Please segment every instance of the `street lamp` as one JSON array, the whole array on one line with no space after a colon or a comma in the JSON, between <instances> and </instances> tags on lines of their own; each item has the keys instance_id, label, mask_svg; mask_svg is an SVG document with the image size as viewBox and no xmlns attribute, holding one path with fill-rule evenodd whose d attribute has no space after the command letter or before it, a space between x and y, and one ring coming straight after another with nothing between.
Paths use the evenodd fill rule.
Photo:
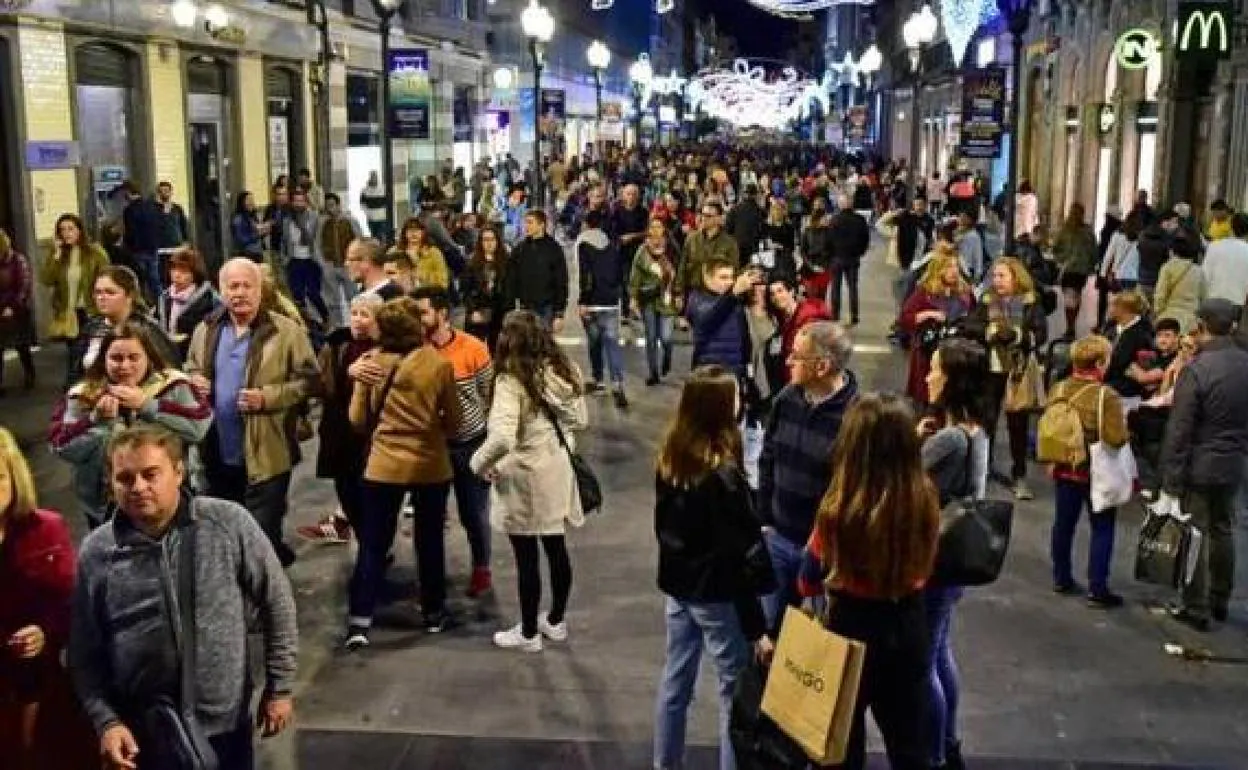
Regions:
<instances>
[{"instance_id":1,"label":"street lamp","mask_svg":"<svg viewBox=\"0 0 1248 770\"><path fill-rule=\"evenodd\" d=\"M643 100L653 78L653 70L647 53L640 53L638 59L630 66L629 75L633 91L636 141L637 146L641 147L642 129Z\"/></svg>"},{"instance_id":2,"label":"street lamp","mask_svg":"<svg viewBox=\"0 0 1248 770\"><path fill-rule=\"evenodd\" d=\"M379 32L380 36L382 69L380 100L380 140L382 159L382 174L386 203L385 230L387 237L393 239L394 235L394 176L391 141L390 80L390 35L393 18L405 0L372 0L375 11L380 20Z\"/></svg>"},{"instance_id":3,"label":"street lamp","mask_svg":"<svg viewBox=\"0 0 1248 770\"><path fill-rule=\"evenodd\" d=\"M603 114L602 103L603 76L610 63L611 53L605 44L595 39L589 46L587 52L588 62L593 71L595 88L596 104L596 119L595 144L600 160L602 155L602 139L601 135Z\"/></svg>"},{"instance_id":4,"label":"street lamp","mask_svg":"<svg viewBox=\"0 0 1248 770\"><path fill-rule=\"evenodd\" d=\"M555 22L549 11L536 0L530 0L530 4L521 15L521 22L524 34L529 40L529 48L534 70L534 143L533 148L534 180L534 198L540 208L544 203L543 176L541 150L541 79L545 58L545 46L553 37Z\"/></svg>"},{"instance_id":5,"label":"street lamp","mask_svg":"<svg viewBox=\"0 0 1248 770\"><path fill-rule=\"evenodd\" d=\"M873 44L863 53L858 62L858 69L863 79L863 104L869 104L871 91L873 86L875 73L879 71L883 62L882 54L876 44ZM870 112L868 112L869 122L863 133L871 135L871 127L874 123L874 119L870 117ZM874 137L870 137L869 141L874 141Z\"/></svg>"},{"instance_id":6,"label":"street lamp","mask_svg":"<svg viewBox=\"0 0 1248 770\"><path fill-rule=\"evenodd\" d=\"M1008 164L1005 227L1005 253L1013 255L1015 248L1015 213L1019 182L1018 173L1019 157L1022 150L1020 140L1020 117L1023 68L1023 40L1029 26L1030 16L1034 0L997 0L997 5L1012 37L1012 88L1010 114L1011 124L1011 143Z\"/></svg>"},{"instance_id":7,"label":"street lamp","mask_svg":"<svg viewBox=\"0 0 1248 770\"><path fill-rule=\"evenodd\" d=\"M923 55L927 47L934 42L938 28L938 21L929 4L924 4L920 11L911 14L903 26L903 41L909 51L913 74L913 96L911 114L911 133L908 184L908 200L912 203L917 194L919 179L919 156L920 152L922 111L921 106L923 79Z\"/></svg>"},{"instance_id":8,"label":"street lamp","mask_svg":"<svg viewBox=\"0 0 1248 770\"><path fill-rule=\"evenodd\" d=\"M198 9L194 0L175 0L170 9L171 16L176 26L186 29L188 29L194 26L198 15Z\"/></svg>"}]
</instances>

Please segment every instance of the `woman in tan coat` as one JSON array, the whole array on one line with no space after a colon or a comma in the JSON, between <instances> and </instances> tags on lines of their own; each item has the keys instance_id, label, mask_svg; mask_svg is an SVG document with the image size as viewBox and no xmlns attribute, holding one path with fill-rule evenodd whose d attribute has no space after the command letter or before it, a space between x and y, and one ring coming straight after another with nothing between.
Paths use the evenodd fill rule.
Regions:
<instances>
[{"instance_id":1,"label":"woman in tan coat","mask_svg":"<svg viewBox=\"0 0 1248 770\"><path fill-rule=\"evenodd\" d=\"M570 444L573 433L587 428L588 420L580 374L533 312L515 310L504 319L496 353L497 375L486 440L470 461L474 472L493 482L490 500L491 524L510 539L516 559L522 623L494 635L494 643L500 647L540 653L543 636L555 642L568 638L564 616L573 577L564 537L566 522L578 527L585 521L568 453L560 443L559 430ZM551 610L542 618L538 614L541 592L539 542L549 561L552 586Z\"/></svg>"},{"instance_id":2,"label":"woman in tan coat","mask_svg":"<svg viewBox=\"0 0 1248 770\"><path fill-rule=\"evenodd\" d=\"M39 282L50 289L52 314L48 331L48 338L66 341L68 354L66 373L66 387L73 384L81 372L80 365L87 341L80 335L87 325L90 316L94 314L93 290L97 278L111 262L102 248L89 240L81 219L76 215L66 213L57 220L55 228L55 247L40 269Z\"/></svg>"},{"instance_id":3,"label":"woman in tan coat","mask_svg":"<svg viewBox=\"0 0 1248 770\"><path fill-rule=\"evenodd\" d=\"M421 605L426 633L439 633L447 628L450 620L445 608L446 576L443 528L452 469L446 438L457 434L461 415L452 366L434 348L424 345L416 300L400 296L376 311L380 347L363 354L347 371L356 382L349 407L350 421L368 447L360 500L359 549L349 589L348 651L365 647L385 569L385 559L393 540L404 498L410 495L415 512L414 529Z\"/></svg>"},{"instance_id":4,"label":"woman in tan coat","mask_svg":"<svg viewBox=\"0 0 1248 770\"><path fill-rule=\"evenodd\" d=\"M1180 236L1171 246L1169 258L1160 271L1154 295L1155 305L1154 310L1156 318L1172 318L1178 321L1184 334L1193 330L1196 320L1196 310L1207 294L1205 275L1200 265L1194 263L1199 254L1199 245L1186 236Z\"/></svg>"}]
</instances>

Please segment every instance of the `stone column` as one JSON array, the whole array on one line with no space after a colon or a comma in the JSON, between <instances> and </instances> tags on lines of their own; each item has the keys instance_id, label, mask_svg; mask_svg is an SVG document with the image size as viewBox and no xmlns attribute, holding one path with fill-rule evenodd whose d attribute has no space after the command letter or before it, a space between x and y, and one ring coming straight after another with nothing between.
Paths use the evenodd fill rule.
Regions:
<instances>
[{"instance_id":1,"label":"stone column","mask_svg":"<svg viewBox=\"0 0 1248 770\"><path fill-rule=\"evenodd\" d=\"M336 192L343 197L344 205L350 206L356 203L347 199L349 192L348 147L349 143L346 80L346 68L343 60L335 59L328 64L324 86L328 93L329 107L328 144L330 149L329 172L330 178L322 183L325 188Z\"/></svg>"}]
</instances>

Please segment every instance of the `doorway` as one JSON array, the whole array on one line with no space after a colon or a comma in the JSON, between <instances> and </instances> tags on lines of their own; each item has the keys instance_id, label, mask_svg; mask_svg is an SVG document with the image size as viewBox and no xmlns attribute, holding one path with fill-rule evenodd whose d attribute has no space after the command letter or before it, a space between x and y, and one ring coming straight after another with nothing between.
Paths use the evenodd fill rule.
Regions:
<instances>
[{"instance_id":1,"label":"doorway","mask_svg":"<svg viewBox=\"0 0 1248 770\"><path fill-rule=\"evenodd\" d=\"M215 273L222 263L225 252L224 223L222 200L221 129L220 124L215 122L195 122L190 124L192 191L195 207L194 236L200 250L205 256L210 272Z\"/></svg>"},{"instance_id":2,"label":"doorway","mask_svg":"<svg viewBox=\"0 0 1248 770\"><path fill-rule=\"evenodd\" d=\"M14 165L11 155L15 150L15 139L14 110L2 110L0 114L0 180L8 180L7 184L0 184L0 228L14 240L15 247L22 248L23 233L18 232L13 195L20 188L17 178L12 172ZM15 81L10 54L9 42L6 38L0 37L0 103L9 104L16 104L16 94L12 93L12 85Z\"/></svg>"}]
</instances>

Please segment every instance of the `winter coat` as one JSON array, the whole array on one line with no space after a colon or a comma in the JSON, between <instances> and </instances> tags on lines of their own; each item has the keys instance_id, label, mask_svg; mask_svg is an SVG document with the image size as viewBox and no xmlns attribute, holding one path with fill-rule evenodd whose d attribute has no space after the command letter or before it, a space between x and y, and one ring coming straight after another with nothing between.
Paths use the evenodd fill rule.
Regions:
<instances>
[{"instance_id":1,"label":"winter coat","mask_svg":"<svg viewBox=\"0 0 1248 770\"><path fill-rule=\"evenodd\" d=\"M718 231L714 237L708 237L702 230L691 233L686 239L676 284L676 294L683 294L702 287L702 273L704 265L713 260L721 260L731 263L735 270L741 263L740 253L736 240L724 230Z\"/></svg>"},{"instance_id":2,"label":"winter coat","mask_svg":"<svg viewBox=\"0 0 1248 770\"><path fill-rule=\"evenodd\" d=\"M1053 250L1054 258L1067 274L1088 276L1094 272L1097 264L1098 248L1096 236L1088 225L1082 225L1075 232L1063 227L1058 233L1054 242Z\"/></svg>"},{"instance_id":3,"label":"winter coat","mask_svg":"<svg viewBox=\"0 0 1248 770\"><path fill-rule=\"evenodd\" d=\"M665 275L661 262L652 255L648 246L643 243L637 250L633 260L629 278L628 291L632 301L643 307L654 305L660 314L669 316L677 314L673 302L677 268L676 263L678 255L669 242L665 247L669 265Z\"/></svg>"},{"instance_id":4,"label":"winter coat","mask_svg":"<svg viewBox=\"0 0 1248 770\"><path fill-rule=\"evenodd\" d=\"M70 307L70 289L68 283L69 255L62 256L62 250L54 250L45 260L39 271L39 282L52 290L50 300L53 319L62 324L67 323L70 316L74 315L76 307ZM80 271L75 304L90 314L95 314L93 295L94 285L100 273L110 264L107 254L98 246L92 244L78 249Z\"/></svg>"},{"instance_id":5,"label":"winter coat","mask_svg":"<svg viewBox=\"0 0 1248 770\"><path fill-rule=\"evenodd\" d=\"M829 230L829 238L833 264L844 267L853 267L858 265L870 246L870 227L865 218L853 211L839 211L833 216Z\"/></svg>"},{"instance_id":6,"label":"winter coat","mask_svg":"<svg viewBox=\"0 0 1248 770\"><path fill-rule=\"evenodd\" d=\"M1179 374L1175 388L1173 404L1165 435L1160 463L1166 492L1180 497L1193 486L1236 485L1242 481L1244 456L1248 453L1248 389L1243 386L1248 377L1248 354L1228 338L1215 338L1203 344L1200 352Z\"/></svg>"},{"instance_id":7,"label":"winter coat","mask_svg":"<svg viewBox=\"0 0 1248 770\"><path fill-rule=\"evenodd\" d=\"M235 253L242 254L257 260L263 259L264 255L263 239L259 231L258 223L254 214L241 212L234 215L231 221L231 236Z\"/></svg>"},{"instance_id":8,"label":"winter coat","mask_svg":"<svg viewBox=\"0 0 1248 770\"><path fill-rule=\"evenodd\" d=\"M734 370L744 371L750 359L750 347L747 320L741 298L729 292L722 295L715 295L703 290L696 290L690 293L685 309L685 314L692 328L694 343L692 358L692 367L708 364L718 364Z\"/></svg>"},{"instance_id":9,"label":"winter coat","mask_svg":"<svg viewBox=\"0 0 1248 770\"><path fill-rule=\"evenodd\" d=\"M33 285L33 273L26 256L11 248L7 256L0 255L0 313L7 309L13 313L7 318L0 317L0 348L10 348L34 344L35 338L33 308L34 304Z\"/></svg>"},{"instance_id":10,"label":"winter coat","mask_svg":"<svg viewBox=\"0 0 1248 770\"><path fill-rule=\"evenodd\" d=\"M179 361L184 359L189 347L190 338L196 327L220 306L221 301L210 283L206 281L197 287L188 299L185 306L178 315L175 323L171 326L170 322L172 303L169 288L162 293L157 303L157 316L160 329L173 339L180 352Z\"/></svg>"},{"instance_id":11,"label":"winter coat","mask_svg":"<svg viewBox=\"0 0 1248 770\"><path fill-rule=\"evenodd\" d=\"M470 464L474 473L483 476L493 471L493 482L490 493L490 521L495 530L510 535L559 535L564 533L566 522L578 527L585 521L569 457L559 440L545 409L533 403L519 380L510 374L502 373L497 377L485 441L472 457ZM550 370L546 370L544 397L569 444L574 447L574 434L589 427L586 401L574 383L566 382ZM581 378L574 365L574 378L578 383Z\"/></svg>"},{"instance_id":12,"label":"winter coat","mask_svg":"<svg viewBox=\"0 0 1248 770\"><path fill-rule=\"evenodd\" d=\"M547 235L536 238L526 238L515 246L511 254L504 277L504 296L506 309L520 307L536 311L549 310L557 317L563 317L568 303L568 269L564 251L557 241Z\"/></svg>"},{"instance_id":13,"label":"winter coat","mask_svg":"<svg viewBox=\"0 0 1248 770\"><path fill-rule=\"evenodd\" d=\"M580 288L577 305L584 308L617 308L624 294L622 261L619 248L609 240L605 232L599 229L592 229L581 232L576 241L575 250L578 260Z\"/></svg>"},{"instance_id":14,"label":"winter coat","mask_svg":"<svg viewBox=\"0 0 1248 770\"><path fill-rule=\"evenodd\" d=\"M316 470L318 478L362 477L368 451L368 444L363 433L353 427L349 418L349 409L355 384L346 371L361 355L374 346L372 341L355 340L348 328L340 328L330 334L320 352L319 357L322 412L318 427L319 444Z\"/></svg>"},{"instance_id":15,"label":"winter coat","mask_svg":"<svg viewBox=\"0 0 1248 770\"><path fill-rule=\"evenodd\" d=\"M730 211L725 227L733 236L736 241L739 255L743 255L747 259L757 251L760 240L762 236L765 219L765 213L756 201L751 198L746 198Z\"/></svg>"},{"instance_id":16,"label":"winter coat","mask_svg":"<svg viewBox=\"0 0 1248 770\"><path fill-rule=\"evenodd\" d=\"M1172 318L1178 321L1183 332L1191 331L1195 325L1197 308L1206 295L1207 290L1203 269L1191 261L1176 256L1169 259L1161 269L1155 289L1154 302L1155 318Z\"/></svg>"},{"instance_id":17,"label":"winter coat","mask_svg":"<svg viewBox=\"0 0 1248 770\"><path fill-rule=\"evenodd\" d=\"M1172 237L1157 223L1146 228L1141 234L1137 242L1137 246L1139 254L1139 267L1138 276L1140 284L1147 287L1155 287L1162 267L1169 258L1169 253Z\"/></svg>"},{"instance_id":18,"label":"winter coat","mask_svg":"<svg viewBox=\"0 0 1248 770\"><path fill-rule=\"evenodd\" d=\"M935 296L920 288L908 297L898 318L898 325L912 340L909 351L909 362L905 393L918 404L925 405L930 401L926 380L931 366L931 355L917 342L920 326L916 316L926 311L939 310L947 314L946 324L954 322L971 314L975 306L974 296L970 293L960 297L945 297Z\"/></svg>"}]
</instances>

